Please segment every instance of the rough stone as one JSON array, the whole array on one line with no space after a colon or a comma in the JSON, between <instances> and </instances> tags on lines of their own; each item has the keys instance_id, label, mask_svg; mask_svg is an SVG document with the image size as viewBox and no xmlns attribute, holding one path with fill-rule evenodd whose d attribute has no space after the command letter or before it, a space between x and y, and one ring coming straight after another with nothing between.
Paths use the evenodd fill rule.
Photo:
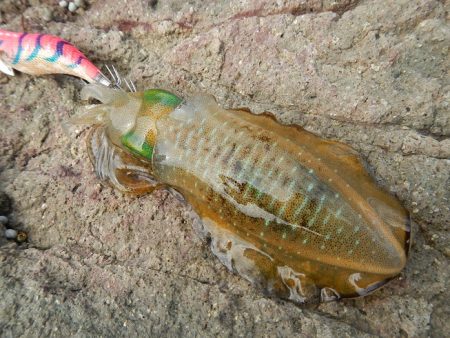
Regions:
<instances>
[{"instance_id":1,"label":"rough stone","mask_svg":"<svg viewBox=\"0 0 450 338\"><path fill-rule=\"evenodd\" d=\"M55 2L34 0L31 7L26 2L0 1L0 22L5 29L47 32L70 40L98 65L112 64L141 89L151 87L165 88L184 96L200 91L214 95L224 107L250 107L254 112L273 111L281 123L295 123L328 139L340 140L354 147L367 162L367 166L379 184L399 198L412 215L415 234L410 260L401 276L366 298L303 307L268 297L225 269L193 232L188 210L164 190L142 197L125 196L99 183L90 166L84 140L88 130L65 130L63 124L79 105L80 80L62 76L33 77L21 74L9 79L0 76L0 188L13 200L9 221L28 233L28 243L19 244L0 239L0 326L4 336L96 336L238 336L441 337L448 333L449 265L450 176L449 47L448 3L436 0L362 1L201 1L143 1L139 0L87 1L83 14L70 14Z\"/></svg>"}]
</instances>

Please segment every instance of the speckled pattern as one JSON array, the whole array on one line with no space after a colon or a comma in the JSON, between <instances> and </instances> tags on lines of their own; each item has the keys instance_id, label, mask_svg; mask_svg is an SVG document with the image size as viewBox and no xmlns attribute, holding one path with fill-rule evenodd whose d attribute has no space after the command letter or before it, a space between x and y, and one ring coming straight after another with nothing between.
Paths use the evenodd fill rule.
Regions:
<instances>
[{"instance_id":1,"label":"speckled pattern","mask_svg":"<svg viewBox=\"0 0 450 338\"><path fill-rule=\"evenodd\" d=\"M272 2L254 1L202 2L119 0L114 7L107 0L92 1L83 13L69 14L52 1L33 1L31 5L5 0L0 2L0 21L6 29L20 31L44 31L70 41L98 65L113 63L121 72L135 81L138 88L163 87L183 97L200 90L214 95L223 107L248 107L254 112L272 111L282 123L295 123L325 138L343 141L357 150L368 163L368 169L381 185L398 197L411 214L416 235L407 267L401 277L369 297L305 307L265 297L242 278L230 274L194 234L189 210L175 198L162 191L138 198L124 195L100 185L91 168L85 146L87 130L66 130L62 125L78 106L81 82L64 76L0 78L0 189L12 199L11 226L29 231L29 243L19 246L1 239L0 256L0 325L5 336L119 335L212 336L330 336L441 337L449 332L448 250L450 126L448 110L448 61L449 29L445 22L446 6L443 1L307 1L299 6L297 1Z\"/></svg>"},{"instance_id":2,"label":"speckled pattern","mask_svg":"<svg viewBox=\"0 0 450 338\"><path fill-rule=\"evenodd\" d=\"M254 115L244 111L223 110L209 95L199 95L188 99L166 117L156 121L157 132L152 171L156 179L168 184L183 194L205 223L205 231L211 233L212 250L227 266L268 291L298 302L311 301L323 289L344 297L366 294L400 272L406 263L406 250L409 246L409 216L396 200L376 187L364 170L354 150L341 143L324 141L314 135L296 127L279 125L268 115ZM292 269L293 279L278 271L282 268ZM226 239L231 232L233 238Z\"/></svg>"}]
</instances>

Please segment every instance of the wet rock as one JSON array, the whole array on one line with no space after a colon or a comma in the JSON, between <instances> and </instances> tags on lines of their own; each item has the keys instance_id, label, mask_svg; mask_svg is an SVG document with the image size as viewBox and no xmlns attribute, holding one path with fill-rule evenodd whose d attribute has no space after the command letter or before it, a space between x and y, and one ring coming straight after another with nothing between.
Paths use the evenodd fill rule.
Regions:
<instances>
[{"instance_id":1,"label":"wet rock","mask_svg":"<svg viewBox=\"0 0 450 338\"><path fill-rule=\"evenodd\" d=\"M399 198L411 214L415 236L408 265L400 277L366 298L303 307L269 298L237 276L230 274L195 236L187 208L169 194L161 191L142 197L125 196L100 185L91 168L83 139L88 132L81 129L69 133L61 126L79 105L80 82L74 78L50 76L34 78L19 74L0 85L0 188L14 200L14 219L22 223L32 238L27 247L8 242L0 247L0 296L2 309L7 309L0 318L3 335L35 335L246 336L330 336L439 337L448 332L448 258L450 200L448 86L447 81L449 33L444 2L428 0L375 1L255 1L247 2L163 1L119 0L112 6L106 1L91 1L84 15L55 18L60 8L55 0L54 16L48 22L38 15L50 6L48 1L34 1L32 6L7 0L0 2L1 21L10 29L20 31L24 23L28 29L57 34L77 45L96 65L114 64L124 76L131 78L139 88L160 87L184 96L200 91L213 94L224 107L250 107L254 112L273 111L282 123L296 123L321 136L350 144L362 155L376 181ZM10 203L5 208L0 215L9 215ZM6 206L0 194L0 207Z\"/></svg>"}]
</instances>

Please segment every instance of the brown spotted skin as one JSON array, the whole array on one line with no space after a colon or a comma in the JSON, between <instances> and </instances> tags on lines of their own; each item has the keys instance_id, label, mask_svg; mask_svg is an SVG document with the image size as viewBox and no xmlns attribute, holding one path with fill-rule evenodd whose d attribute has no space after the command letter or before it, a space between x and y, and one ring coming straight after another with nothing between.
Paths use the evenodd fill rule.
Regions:
<instances>
[{"instance_id":1,"label":"brown spotted skin","mask_svg":"<svg viewBox=\"0 0 450 338\"><path fill-rule=\"evenodd\" d=\"M400 272L405 265L409 236L408 214L394 198L377 187L362 166L354 150L340 143L325 141L297 127L279 125L271 116L257 116L244 111L223 110L206 97L199 97L157 123L158 134L152 171L155 177L181 192L206 224L206 232L211 232L226 242L227 234L232 234L245 243L239 252L231 252L221 258L224 262L245 259L245 277L287 298L303 301L313 297L323 288L342 297L364 295ZM299 280L280 275L278 267L291 268ZM215 248L226 250L234 245L231 239L224 248ZM298 285L293 289L289 287L289 283Z\"/></svg>"},{"instance_id":2,"label":"brown spotted skin","mask_svg":"<svg viewBox=\"0 0 450 338\"><path fill-rule=\"evenodd\" d=\"M157 104L126 104L123 93L119 104L111 99L115 94L103 88L87 87L86 97L90 92L109 102L89 110L82 120L91 121L93 116L104 124L92 133L89 143L91 157L100 178L108 180L120 190L141 193L163 186L173 188L182 194L201 220L194 225L201 234L210 238L212 252L229 268L272 294L300 303L320 299L324 301L345 297L364 296L400 273L406 263L410 237L409 216L396 199L377 187L362 165L356 153L343 143L326 141L296 126L282 126L269 114L255 115L243 110L224 110L209 96L195 96L172 110ZM120 145L120 136L130 132L129 125L135 130L132 138L127 139L138 149L143 149L144 139L152 149L151 158L139 158ZM128 94L131 103L139 94Z\"/></svg>"}]
</instances>

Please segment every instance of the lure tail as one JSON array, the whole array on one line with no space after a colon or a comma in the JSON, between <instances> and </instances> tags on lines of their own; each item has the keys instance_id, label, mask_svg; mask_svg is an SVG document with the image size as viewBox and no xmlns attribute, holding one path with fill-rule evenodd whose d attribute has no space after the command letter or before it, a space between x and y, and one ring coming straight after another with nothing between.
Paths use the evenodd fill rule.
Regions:
<instances>
[{"instance_id":1,"label":"lure tail","mask_svg":"<svg viewBox=\"0 0 450 338\"><path fill-rule=\"evenodd\" d=\"M0 28L0 71L13 77L14 69L31 75L58 74L63 74L72 75L83 79L90 83L98 83L103 85L110 86L111 84L107 77L74 46L68 42L58 37L46 34L26 33L19 33L2 30Z\"/></svg>"}]
</instances>

